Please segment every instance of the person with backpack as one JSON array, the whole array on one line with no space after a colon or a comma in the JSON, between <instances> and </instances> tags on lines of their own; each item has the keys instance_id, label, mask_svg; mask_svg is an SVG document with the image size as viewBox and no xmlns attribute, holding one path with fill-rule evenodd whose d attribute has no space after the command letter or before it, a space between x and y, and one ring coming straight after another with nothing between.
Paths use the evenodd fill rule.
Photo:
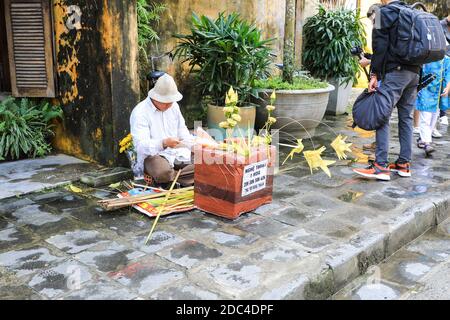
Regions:
<instances>
[{"instance_id":1,"label":"person with backpack","mask_svg":"<svg viewBox=\"0 0 450 320\"><path fill-rule=\"evenodd\" d=\"M450 57L446 56L443 60L426 64L423 69L423 72L429 74L433 74L437 77L432 83L419 93L415 109L419 111L419 117L420 121L419 125L420 131L420 136L417 142L418 147L424 150L427 157L436 151L432 145L433 131L434 131L440 115L440 110L445 112L448 108L448 97L450 89Z\"/></svg>"},{"instance_id":2,"label":"person with backpack","mask_svg":"<svg viewBox=\"0 0 450 320\"><path fill-rule=\"evenodd\" d=\"M444 33L448 43L450 44L450 15L445 18L446 19L441 20L441 24L444 31ZM447 114L446 114L445 110L440 110L440 124L448 126L449 125L448 118ZM448 45L447 47L447 51L446 55L450 57L450 45Z\"/></svg>"},{"instance_id":3,"label":"person with backpack","mask_svg":"<svg viewBox=\"0 0 450 320\"><path fill-rule=\"evenodd\" d=\"M372 37L373 41L372 45L374 52L372 60L371 76L368 91L374 94L378 89L383 96L380 115L382 119L373 119L377 123L376 134L376 160L367 169L354 169L355 174L368 178L386 181L391 180L391 172L396 172L402 177L411 177L411 169L413 134L413 112L417 96L417 90L420 71L423 64L443 59L445 55L445 38L439 20L431 14L413 9L401 1L382 0L383 5L380 9L380 16L373 31ZM400 150L400 156L395 163L390 164L388 158L390 131L389 117L395 105L398 109ZM382 85L378 88L378 80L382 80Z\"/></svg>"}]
</instances>

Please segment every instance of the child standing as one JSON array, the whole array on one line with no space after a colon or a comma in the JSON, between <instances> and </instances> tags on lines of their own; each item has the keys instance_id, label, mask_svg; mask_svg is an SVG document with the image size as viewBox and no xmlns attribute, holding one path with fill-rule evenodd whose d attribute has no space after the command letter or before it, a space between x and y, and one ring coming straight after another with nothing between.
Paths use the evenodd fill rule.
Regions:
<instances>
[{"instance_id":1,"label":"child standing","mask_svg":"<svg viewBox=\"0 0 450 320\"><path fill-rule=\"evenodd\" d=\"M416 108L419 112L419 123L420 137L418 140L418 147L424 149L426 156L430 156L435 150L432 145L432 135L440 114L440 110L447 110L449 102L448 96L450 89L450 59L447 55L443 60L424 65L423 70L423 75L431 74L435 74L437 78L427 87L420 91L417 99Z\"/></svg>"}]
</instances>

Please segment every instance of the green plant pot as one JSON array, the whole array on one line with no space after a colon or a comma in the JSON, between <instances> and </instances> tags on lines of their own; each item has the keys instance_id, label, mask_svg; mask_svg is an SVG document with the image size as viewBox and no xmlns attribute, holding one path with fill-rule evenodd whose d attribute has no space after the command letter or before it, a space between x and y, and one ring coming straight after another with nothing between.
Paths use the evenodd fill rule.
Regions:
<instances>
[{"instance_id":1,"label":"green plant pot","mask_svg":"<svg viewBox=\"0 0 450 320\"><path fill-rule=\"evenodd\" d=\"M226 120L223 110L223 107L211 105L208 105L207 119L208 129L212 129L215 131L211 132L215 139L219 141L223 141L226 136L226 130L219 127L219 123L220 123ZM256 106L251 106L247 107L240 107L240 115L242 119L238 126L235 129L233 135L235 137L241 137L239 136L247 137L248 133L249 125L253 136L253 132L255 124L256 114Z\"/></svg>"}]
</instances>

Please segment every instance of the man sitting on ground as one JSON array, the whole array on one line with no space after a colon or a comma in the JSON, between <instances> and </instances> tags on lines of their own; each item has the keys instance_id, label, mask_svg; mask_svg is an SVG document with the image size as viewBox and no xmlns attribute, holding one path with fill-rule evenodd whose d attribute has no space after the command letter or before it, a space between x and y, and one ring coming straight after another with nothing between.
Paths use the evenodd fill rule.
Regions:
<instances>
[{"instance_id":1,"label":"man sitting on ground","mask_svg":"<svg viewBox=\"0 0 450 320\"><path fill-rule=\"evenodd\" d=\"M166 184L172 182L175 178L177 170L182 170L179 181L182 186L193 184L193 179L194 167L192 163L191 150L189 146L192 144L193 138L186 126L185 121L181 113L178 103L183 97L179 92L176 84L173 78L165 73L157 82L154 89L150 91L148 97L134 108L130 118L131 132L133 139L133 143L136 149L138 165L146 175L150 176L157 185Z\"/></svg>"}]
</instances>

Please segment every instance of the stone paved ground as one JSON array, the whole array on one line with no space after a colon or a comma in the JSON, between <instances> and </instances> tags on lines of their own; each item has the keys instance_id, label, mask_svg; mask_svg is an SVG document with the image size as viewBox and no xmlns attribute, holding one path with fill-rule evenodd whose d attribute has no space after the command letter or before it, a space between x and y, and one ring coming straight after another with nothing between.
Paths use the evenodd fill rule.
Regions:
<instances>
[{"instance_id":1,"label":"stone paved ground","mask_svg":"<svg viewBox=\"0 0 450 320\"><path fill-rule=\"evenodd\" d=\"M37 191L47 188L67 183L77 178L83 172L99 169L99 166L64 155L53 155L42 159L27 160L10 162L0 164L0 199L1 199Z\"/></svg>"},{"instance_id":2,"label":"stone paved ground","mask_svg":"<svg viewBox=\"0 0 450 320\"><path fill-rule=\"evenodd\" d=\"M320 172L312 176L302 158L291 164L275 178L274 202L234 221L229 221L196 211L162 219L149 246L143 244L152 221L130 210L107 213L96 206L95 199L115 196L107 191L84 188L83 197L60 188L0 200L0 299L233 299L326 299L362 274L372 265L379 263L430 228L443 221L450 215L448 207L450 176L450 139L448 134L436 144L439 150L433 159L425 159L420 150L415 150L414 179L403 179L396 177L389 183L371 182L355 177L350 168L363 164L343 161L332 167L332 180ZM373 134L353 130L348 126L349 120L345 117L326 119L314 141L315 145L328 144L334 139L333 131L349 136L349 140L355 143L355 153L362 163L366 160L360 149L362 144L372 142ZM393 127L392 155L398 154L397 132ZM328 150L327 157L336 157ZM311 146L306 140L307 149Z\"/></svg>"},{"instance_id":3,"label":"stone paved ground","mask_svg":"<svg viewBox=\"0 0 450 320\"><path fill-rule=\"evenodd\" d=\"M450 300L450 219L437 228L430 231L396 253L381 264L370 268L366 275L359 277L332 298L336 300L350 299L361 300Z\"/></svg>"}]
</instances>

